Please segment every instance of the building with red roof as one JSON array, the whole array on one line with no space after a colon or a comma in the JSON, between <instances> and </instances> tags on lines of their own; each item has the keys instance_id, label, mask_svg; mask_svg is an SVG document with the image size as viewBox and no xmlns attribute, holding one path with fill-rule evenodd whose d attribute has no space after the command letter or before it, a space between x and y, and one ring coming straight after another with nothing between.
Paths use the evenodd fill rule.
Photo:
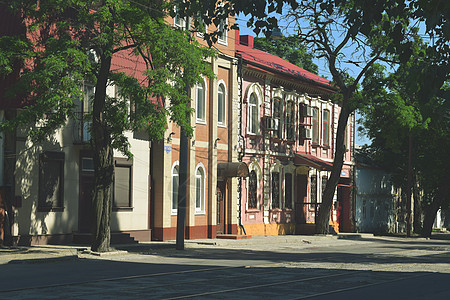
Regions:
<instances>
[{"instance_id":1,"label":"building with red roof","mask_svg":"<svg viewBox=\"0 0 450 300\"><path fill-rule=\"evenodd\" d=\"M340 107L330 101L331 95L337 91L330 81L303 69L279 57L254 48L252 36L241 36L236 32L236 56L239 61L239 78L241 89L241 125L240 130L241 146L240 159L249 167L249 177L240 182L239 212L241 233L252 235L271 235L313 232L315 217L333 162L337 123ZM348 230L348 220L337 222L338 210L350 210L350 192L352 169L352 148L354 128L354 118L348 124L346 139L347 151L339 185L335 197L330 223L337 230Z\"/></svg>"}]
</instances>

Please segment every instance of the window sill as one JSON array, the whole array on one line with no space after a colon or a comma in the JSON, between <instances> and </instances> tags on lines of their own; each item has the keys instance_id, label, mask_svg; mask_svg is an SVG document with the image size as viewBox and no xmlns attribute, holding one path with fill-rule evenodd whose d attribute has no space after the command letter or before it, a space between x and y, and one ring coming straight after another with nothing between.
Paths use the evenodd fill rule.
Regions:
<instances>
[{"instance_id":1,"label":"window sill","mask_svg":"<svg viewBox=\"0 0 450 300\"><path fill-rule=\"evenodd\" d=\"M128 211L133 211L133 207L113 207L112 210L113 212Z\"/></svg>"},{"instance_id":2,"label":"window sill","mask_svg":"<svg viewBox=\"0 0 450 300\"><path fill-rule=\"evenodd\" d=\"M271 207L270 212L281 212L284 211L280 208L272 208Z\"/></svg>"},{"instance_id":3,"label":"window sill","mask_svg":"<svg viewBox=\"0 0 450 300\"><path fill-rule=\"evenodd\" d=\"M226 124L222 123L218 123L218 125L217 126L221 128L227 128Z\"/></svg>"},{"instance_id":4,"label":"window sill","mask_svg":"<svg viewBox=\"0 0 450 300\"><path fill-rule=\"evenodd\" d=\"M196 124L200 124L205 125L207 124L205 120L201 120L197 119L196 122Z\"/></svg>"},{"instance_id":5,"label":"window sill","mask_svg":"<svg viewBox=\"0 0 450 300\"><path fill-rule=\"evenodd\" d=\"M224 46L228 46L228 44L226 40L223 40L219 39L218 38L217 43Z\"/></svg>"},{"instance_id":6,"label":"window sill","mask_svg":"<svg viewBox=\"0 0 450 300\"><path fill-rule=\"evenodd\" d=\"M203 211L197 211L196 210L195 215L205 215L205 212Z\"/></svg>"},{"instance_id":7,"label":"window sill","mask_svg":"<svg viewBox=\"0 0 450 300\"><path fill-rule=\"evenodd\" d=\"M260 209L256 208L249 208L248 210L247 208L245 212L248 213L259 213L260 211Z\"/></svg>"}]
</instances>

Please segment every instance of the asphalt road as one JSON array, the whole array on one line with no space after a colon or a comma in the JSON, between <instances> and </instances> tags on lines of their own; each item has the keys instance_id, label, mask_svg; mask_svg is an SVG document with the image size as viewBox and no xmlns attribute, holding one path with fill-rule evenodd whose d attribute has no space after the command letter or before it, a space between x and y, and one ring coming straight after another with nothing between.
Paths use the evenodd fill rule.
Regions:
<instances>
[{"instance_id":1,"label":"asphalt road","mask_svg":"<svg viewBox=\"0 0 450 300\"><path fill-rule=\"evenodd\" d=\"M202 299L267 299L271 298L294 299L450 299L450 239L429 240L412 238L374 237L369 236L357 239L328 237L288 236L278 237L255 237L247 241L218 241L216 245L207 240L204 244L188 243L184 251L176 251L173 245L152 243L132 247L128 246L122 247L129 252L108 256L96 257L89 254L79 254L76 258L51 260L16 260L12 263L0 265L0 299L114 299L118 298L175 299L197 298Z\"/></svg>"}]
</instances>

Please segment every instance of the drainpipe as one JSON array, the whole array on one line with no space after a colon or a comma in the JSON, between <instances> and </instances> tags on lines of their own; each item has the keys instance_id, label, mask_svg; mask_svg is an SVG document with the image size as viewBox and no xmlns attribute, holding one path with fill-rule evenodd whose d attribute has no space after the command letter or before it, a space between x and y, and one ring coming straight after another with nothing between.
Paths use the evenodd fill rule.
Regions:
<instances>
[{"instance_id":1,"label":"drainpipe","mask_svg":"<svg viewBox=\"0 0 450 300\"><path fill-rule=\"evenodd\" d=\"M352 170L351 181L351 193L352 205L351 209L352 219L351 217L352 232L356 232L356 197L357 193L356 180L356 171L355 150L355 145L356 125L356 121L355 112L353 115L353 133L351 136L352 140L351 147L352 147L351 152L351 160L353 164Z\"/></svg>"},{"instance_id":2,"label":"drainpipe","mask_svg":"<svg viewBox=\"0 0 450 300\"><path fill-rule=\"evenodd\" d=\"M243 93L242 89L243 87L242 64L242 57L240 54L236 54L238 59L237 68L237 76L239 87L239 99L240 103L239 116L238 130L239 134L239 141L241 144L241 148L238 154L238 161L242 163L242 160L245 155L245 141L244 137L242 133L243 125L243 112L242 114L243 106ZM238 224L246 236L246 231L242 223L242 177L238 177Z\"/></svg>"}]
</instances>

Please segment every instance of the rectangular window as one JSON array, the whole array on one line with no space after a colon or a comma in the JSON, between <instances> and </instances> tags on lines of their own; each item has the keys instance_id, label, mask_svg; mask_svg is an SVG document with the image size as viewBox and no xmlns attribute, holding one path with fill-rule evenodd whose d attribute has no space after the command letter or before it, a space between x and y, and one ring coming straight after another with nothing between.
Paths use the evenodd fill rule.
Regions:
<instances>
[{"instance_id":1,"label":"rectangular window","mask_svg":"<svg viewBox=\"0 0 450 300\"><path fill-rule=\"evenodd\" d=\"M125 159L119 158L115 160L115 170L113 187L113 207L117 209L124 208L131 208L132 206L132 161Z\"/></svg>"},{"instance_id":2,"label":"rectangular window","mask_svg":"<svg viewBox=\"0 0 450 300\"><path fill-rule=\"evenodd\" d=\"M40 155L39 164L39 175L38 210L41 211L63 211L64 183L64 164L65 154L62 152L46 152Z\"/></svg>"},{"instance_id":3,"label":"rectangular window","mask_svg":"<svg viewBox=\"0 0 450 300\"><path fill-rule=\"evenodd\" d=\"M279 177L280 173L276 172L273 172L272 175L272 208L280 208L280 204L279 197L280 196L279 189Z\"/></svg>"},{"instance_id":4,"label":"rectangular window","mask_svg":"<svg viewBox=\"0 0 450 300\"><path fill-rule=\"evenodd\" d=\"M278 98L274 98L276 99L273 99L273 113L272 115L275 120L278 120L278 125L279 123L277 130L274 130L273 132L273 136L279 138L281 138L281 127L283 126L280 126L281 122L280 123L281 118L282 108L282 100Z\"/></svg>"},{"instance_id":5,"label":"rectangular window","mask_svg":"<svg viewBox=\"0 0 450 300\"><path fill-rule=\"evenodd\" d=\"M295 140L295 107L293 102L287 102L286 109L286 138L289 140Z\"/></svg>"},{"instance_id":6,"label":"rectangular window","mask_svg":"<svg viewBox=\"0 0 450 300\"><path fill-rule=\"evenodd\" d=\"M318 109L316 108L312 108L312 143L315 144L319 144L319 131L318 114Z\"/></svg>"},{"instance_id":7,"label":"rectangular window","mask_svg":"<svg viewBox=\"0 0 450 300\"><path fill-rule=\"evenodd\" d=\"M285 176L285 203L284 207L290 209L292 208L292 174L290 173L286 173Z\"/></svg>"},{"instance_id":8,"label":"rectangular window","mask_svg":"<svg viewBox=\"0 0 450 300\"><path fill-rule=\"evenodd\" d=\"M223 21L223 20L219 23L218 30L218 41L220 44L227 45L227 36L226 21Z\"/></svg>"},{"instance_id":9,"label":"rectangular window","mask_svg":"<svg viewBox=\"0 0 450 300\"><path fill-rule=\"evenodd\" d=\"M322 131L323 145L325 146L329 146L330 144L330 126L329 128L330 120L330 113L328 110L324 110L323 113L322 127Z\"/></svg>"},{"instance_id":10,"label":"rectangular window","mask_svg":"<svg viewBox=\"0 0 450 300\"><path fill-rule=\"evenodd\" d=\"M197 85L196 92L197 93L196 97L197 106L196 113L197 121L204 122L205 122L206 118L206 109L205 96L204 87L202 84L198 84L200 85Z\"/></svg>"}]
</instances>

